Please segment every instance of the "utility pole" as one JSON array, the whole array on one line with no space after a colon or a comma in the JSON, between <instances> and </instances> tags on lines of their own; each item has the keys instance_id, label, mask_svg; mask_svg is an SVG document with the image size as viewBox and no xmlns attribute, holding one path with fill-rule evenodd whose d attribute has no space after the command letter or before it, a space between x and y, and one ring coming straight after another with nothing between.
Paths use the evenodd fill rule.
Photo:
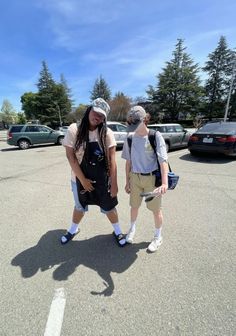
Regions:
<instances>
[{"instance_id":1,"label":"utility pole","mask_svg":"<svg viewBox=\"0 0 236 336\"><path fill-rule=\"evenodd\" d=\"M59 116L60 126L62 126L62 122L60 108L58 104L57 104Z\"/></svg>"},{"instance_id":2,"label":"utility pole","mask_svg":"<svg viewBox=\"0 0 236 336\"><path fill-rule=\"evenodd\" d=\"M228 114L230 100L233 86L236 70L236 57L235 55L235 60L234 62L232 76L230 85L229 92L227 100L226 109L225 108L224 122L226 122Z\"/></svg>"},{"instance_id":3,"label":"utility pole","mask_svg":"<svg viewBox=\"0 0 236 336\"><path fill-rule=\"evenodd\" d=\"M54 103L58 112L60 126L62 126L62 124L61 113L59 104L55 101L52 103Z\"/></svg>"}]
</instances>

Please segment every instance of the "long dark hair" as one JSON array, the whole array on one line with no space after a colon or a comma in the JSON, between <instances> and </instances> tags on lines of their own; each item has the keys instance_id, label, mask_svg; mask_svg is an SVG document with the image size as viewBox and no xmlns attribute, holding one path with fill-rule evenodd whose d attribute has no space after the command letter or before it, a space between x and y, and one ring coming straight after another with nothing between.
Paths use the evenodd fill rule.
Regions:
<instances>
[{"instance_id":1,"label":"long dark hair","mask_svg":"<svg viewBox=\"0 0 236 336\"><path fill-rule=\"evenodd\" d=\"M92 109L92 106L89 106L86 110L84 115L81 121L78 125L77 138L76 137L75 147L75 151L77 151L80 146L83 146L84 152L84 157L87 162L88 162L88 148L87 144L89 143L89 114ZM108 151L107 144L106 145L107 129L106 120L98 125L99 141L99 143L103 151L104 155L107 173L109 176L110 170L109 166L110 167Z\"/></svg>"}]
</instances>

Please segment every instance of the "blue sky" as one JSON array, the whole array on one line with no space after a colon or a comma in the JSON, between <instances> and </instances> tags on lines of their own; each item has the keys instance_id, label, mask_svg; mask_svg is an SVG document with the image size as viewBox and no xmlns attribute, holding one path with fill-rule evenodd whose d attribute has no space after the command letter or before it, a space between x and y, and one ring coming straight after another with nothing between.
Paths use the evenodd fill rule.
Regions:
<instances>
[{"instance_id":1,"label":"blue sky","mask_svg":"<svg viewBox=\"0 0 236 336\"><path fill-rule=\"evenodd\" d=\"M20 98L23 93L31 91L37 92L36 85L42 65L42 60L46 61L54 79L58 81L62 72L71 88L76 105L80 103L90 103L90 94L96 78L102 75L111 89L113 95L119 90L131 97L144 96L148 85L155 85L157 75L171 57L178 37L183 38L188 52L201 67L207 59L208 54L215 49L221 35L225 35L230 48L236 48L236 0L199 0L195 1L183 0L145 0L118 0L13 0L1 1L0 8L1 13L0 28L0 108L4 99L8 99L17 111L21 110Z\"/></svg>"}]
</instances>

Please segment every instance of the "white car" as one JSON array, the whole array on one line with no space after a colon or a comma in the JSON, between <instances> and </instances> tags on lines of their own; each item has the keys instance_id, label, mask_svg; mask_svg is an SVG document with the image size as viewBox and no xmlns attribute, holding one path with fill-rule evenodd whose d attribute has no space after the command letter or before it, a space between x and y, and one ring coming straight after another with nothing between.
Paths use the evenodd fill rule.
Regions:
<instances>
[{"instance_id":1,"label":"white car","mask_svg":"<svg viewBox=\"0 0 236 336\"><path fill-rule=\"evenodd\" d=\"M123 147L124 142L127 136L127 126L121 123L112 121L107 121L107 126L113 131L117 145L117 147Z\"/></svg>"},{"instance_id":2,"label":"white car","mask_svg":"<svg viewBox=\"0 0 236 336\"><path fill-rule=\"evenodd\" d=\"M59 126L59 131L63 132L65 134L67 131L69 126L61 126L60 128Z\"/></svg>"}]
</instances>

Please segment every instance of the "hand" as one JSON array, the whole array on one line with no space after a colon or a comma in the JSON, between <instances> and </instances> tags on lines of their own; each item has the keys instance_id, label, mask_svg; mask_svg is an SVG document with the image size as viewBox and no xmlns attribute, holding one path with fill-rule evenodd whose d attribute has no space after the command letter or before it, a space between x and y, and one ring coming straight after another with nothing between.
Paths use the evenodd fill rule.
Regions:
<instances>
[{"instance_id":1,"label":"hand","mask_svg":"<svg viewBox=\"0 0 236 336\"><path fill-rule=\"evenodd\" d=\"M81 183L86 191L90 192L94 190L93 184L91 183L95 183L95 182L89 179L85 178L82 182L81 180Z\"/></svg>"},{"instance_id":2,"label":"hand","mask_svg":"<svg viewBox=\"0 0 236 336\"><path fill-rule=\"evenodd\" d=\"M165 184L162 184L161 186L153 190L153 192L159 194L160 195L165 194L168 188L169 187Z\"/></svg>"},{"instance_id":3,"label":"hand","mask_svg":"<svg viewBox=\"0 0 236 336\"><path fill-rule=\"evenodd\" d=\"M117 184L111 184L110 191L111 198L112 197L116 197L118 193L118 188Z\"/></svg>"},{"instance_id":4,"label":"hand","mask_svg":"<svg viewBox=\"0 0 236 336\"><path fill-rule=\"evenodd\" d=\"M126 193L130 194L130 184L128 181L125 186L125 189Z\"/></svg>"}]
</instances>

